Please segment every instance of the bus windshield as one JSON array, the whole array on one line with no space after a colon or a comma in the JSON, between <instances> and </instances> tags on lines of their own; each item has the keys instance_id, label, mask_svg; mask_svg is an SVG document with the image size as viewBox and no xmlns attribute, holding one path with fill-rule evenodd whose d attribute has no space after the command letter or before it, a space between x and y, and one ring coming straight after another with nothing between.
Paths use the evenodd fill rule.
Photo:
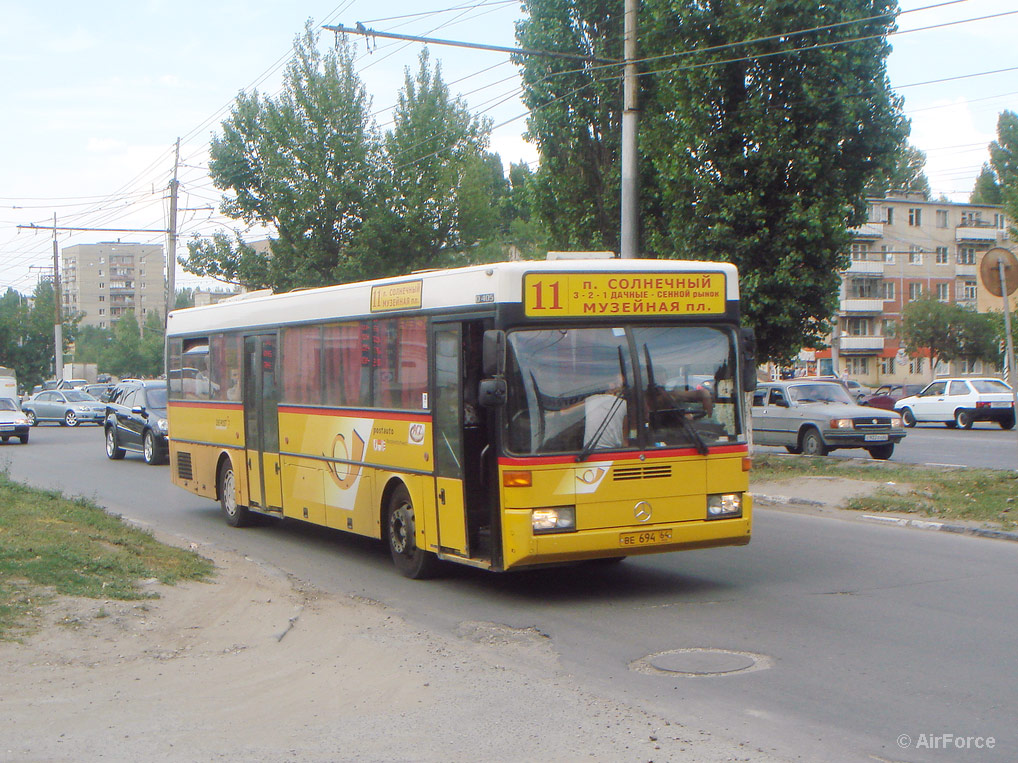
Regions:
<instances>
[{"instance_id":1,"label":"bus windshield","mask_svg":"<svg viewBox=\"0 0 1018 763\"><path fill-rule=\"evenodd\" d=\"M702 452L712 445L740 442L742 430L735 379L737 354L734 333L722 328L699 326L519 330L509 334L508 395L506 410L509 450L520 455L576 452L581 454L612 448L696 447Z\"/></svg>"}]
</instances>

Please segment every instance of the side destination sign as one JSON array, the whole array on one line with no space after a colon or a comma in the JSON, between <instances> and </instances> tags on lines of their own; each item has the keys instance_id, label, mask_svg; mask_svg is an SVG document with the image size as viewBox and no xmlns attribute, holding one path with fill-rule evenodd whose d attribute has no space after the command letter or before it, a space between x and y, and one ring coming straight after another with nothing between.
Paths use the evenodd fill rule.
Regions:
<instances>
[{"instance_id":1,"label":"side destination sign","mask_svg":"<svg viewBox=\"0 0 1018 763\"><path fill-rule=\"evenodd\" d=\"M567 316L616 316L701 315L724 314L726 305L726 281L724 272L654 273L571 273L527 273L524 277L524 303L526 315L536 317Z\"/></svg>"},{"instance_id":2,"label":"side destination sign","mask_svg":"<svg viewBox=\"0 0 1018 763\"><path fill-rule=\"evenodd\" d=\"M370 312L380 312L410 309L419 309L422 305L422 280L418 280L372 286L371 290L370 307Z\"/></svg>"}]
</instances>

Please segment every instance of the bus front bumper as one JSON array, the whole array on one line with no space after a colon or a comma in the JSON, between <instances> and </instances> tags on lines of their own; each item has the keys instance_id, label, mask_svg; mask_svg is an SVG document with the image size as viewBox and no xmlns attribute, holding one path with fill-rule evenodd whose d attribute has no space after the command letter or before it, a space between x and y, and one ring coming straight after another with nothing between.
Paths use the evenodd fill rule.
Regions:
<instances>
[{"instance_id":1,"label":"bus front bumper","mask_svg":"<svg viewBox=\"0 0 1018 763\"><path fill-rule=\"evenodd\" d=\"M743 496L743 512L741 517L734 518L581 530L564 533L533 534L530 511L506 510L503 541L504 569L604 558L630 556L726 546L746 545L750 542L751 532L752 498L748 493Z\"/></svg>"}]
</instances>

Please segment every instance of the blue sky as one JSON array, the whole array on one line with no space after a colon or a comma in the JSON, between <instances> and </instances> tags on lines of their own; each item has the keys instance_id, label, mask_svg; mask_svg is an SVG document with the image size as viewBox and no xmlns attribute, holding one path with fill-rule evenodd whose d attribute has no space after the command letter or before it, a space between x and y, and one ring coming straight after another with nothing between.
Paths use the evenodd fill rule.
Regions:
<instances>
[{"instance_id":1,"label":"blue sky","mask_svg":"<svg viewBox=\"0 0 1018 763\"><path fill-rule=\"evenodd\" d=\"M205 171L207 144L239 91L254 88L271 95L279 88L281 70L304 23L353 25L357 21L382 30L511 46L519 3L505 0L333 0L304 2L158 0L28 3L0 0L0 84L6 99L0 126L0 287L29 292L52 257L51 235L16 228L31 223L79 227L134 228L150 232L167 227L165 192L172 170L174 140L181 137L181 228L184 240L194 232L208 234L223 222L215 213L219 198ZM1002 109L1018 110L1018 70L991 74L981 73L1018 67L1018 14L959 24L965 20L1018 10L1012 0L902 0L901 31L947 25L893 36L890 75L913 122L913 143L928 154L927 170L935 194L966 201ZM536 152L522 141L524 109L516 96L516 71L506 55L433 46L432 58L442 61L444 79L477 111L484 110L497 126L491 145L506 161L533 160ZM384 125L407 66L414 68L420 45L379 40L372 52L358 39L359 71L372 97L379 124ZM60 246L108 240L162 242L158 233L60 233ZM196 279L178 271L177 285L196 285Z\"/></svg>"}]
</instances>

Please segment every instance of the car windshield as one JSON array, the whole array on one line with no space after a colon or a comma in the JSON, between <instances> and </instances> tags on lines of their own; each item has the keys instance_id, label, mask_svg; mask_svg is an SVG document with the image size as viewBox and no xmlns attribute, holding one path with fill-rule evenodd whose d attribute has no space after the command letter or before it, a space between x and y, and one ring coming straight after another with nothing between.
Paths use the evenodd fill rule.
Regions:
<instances>
[{"instance_id":1,"label":"car windshield","mask_svg":"<svg viewBox=\"0 0 1018 763\"><path fill-rule=\"evenodd\" d=\"M167 409L167 389L163 386L158 387L151 387L147 389L146 396L149 407L160 409Z\"/></svg>"},{"instance_id":2,"label":"car windshield","mask_svg":"<svg viewBox=\"0 0 1018 763\"><path fill-rule=\"evenodd\" d=\"M982 380L972 380L970 382L977 392L984 393L1011 393L1011 388L1005 383L995 379L984 379Z\"/></svg>"},{"instance_id":3,"label":"car windshield","mask_svg":"<svg viewBox=\"0 0 1018 763\"><path fill-rule=\"evenodd\" d=\"M692 446L704 451L708 445L740 441L743 429L735 375L735 335L727 329L698 326L622 328L585 328L514 331L508 337L507 397L508 450L521 454L577 452L584 456L598 448Z\"/></svg>"},{"instance_id":4,"label":"car windshield","mask_svg":"<svg viewBox=\"0 0 1018 763\"><path fill-rule=\"evenodd\" d=\"M96 398L84 392L76 391L71 391L66 393L66 400L69 402L89 402L96 401Z\"/></svg>"},{"instance_id":5,"label":"car windshield","mask_svg":"<svg viewBox=\"0 0 1018 763\"><path fill-rule=\"evenodd\" d=\"M6 398L0 398L0 410L5 411L14 411L18 410L13 400Z\"/></svg>"},{"instance_id":6,"label":"car windshield","mask_svg":"<svg viewBox=\"0 0 1018 763\"><path fill-rule=\"evenodd\" d=\"M797 403L840 403L853 404L852 400L844 388L840 384L832 383L814 383L810 384L800 384L789 386L788 393L791 401Z\"/></svg>"}]
</instances>

